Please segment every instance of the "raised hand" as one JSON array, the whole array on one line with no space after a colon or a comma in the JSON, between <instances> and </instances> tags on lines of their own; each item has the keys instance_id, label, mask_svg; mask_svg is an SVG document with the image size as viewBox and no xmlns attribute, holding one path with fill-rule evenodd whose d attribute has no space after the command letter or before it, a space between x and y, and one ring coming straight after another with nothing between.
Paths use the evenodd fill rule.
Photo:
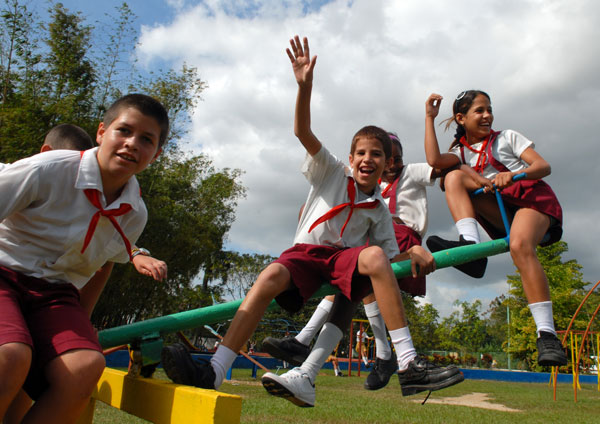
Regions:
<instances>
[{"instance_id":1,"label":"raised hand","mask_svg":"<svg viewBox=\"0 0 600 424\"><path fill-rule=\"evenodd\" d=\"M301 43L298 34L292 39L290 39L291 50L288 48L286 52L291 61L293 70L296 80L299 85L309 84L312 83L313 75L313 70L315 66L317 57L315 55L311 60L308 40L305 36L303 39L303 44Z\"/></svg>"},{"instance_id":2,"label":"raised hand","mask_svg":"<svg viewBox=\"0 0 600 424\"><path fill-rule=\"evenodd\" d=\"M441 102L443 98L441 95L435 93L430 95L426 102L426 116L432 117L433 118L437 117L441 103Z\"/></svg>"}]
</instances>

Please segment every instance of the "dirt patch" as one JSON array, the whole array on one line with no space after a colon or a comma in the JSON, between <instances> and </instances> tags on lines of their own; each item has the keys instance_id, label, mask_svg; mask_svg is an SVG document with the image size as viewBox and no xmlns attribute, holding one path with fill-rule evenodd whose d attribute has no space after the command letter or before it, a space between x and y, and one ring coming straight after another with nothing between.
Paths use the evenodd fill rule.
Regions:
<instances>
[{"instance_id":1,"label":"dirt patch","mask_svg":"<svg viewBox=\"0 0 600 424\"><path fill-rule=\"evenodd\" d=\"M426 403L444 404L465 406L493 410L508 412L522 412L521 410L510 408L504 405L496 403L491 403L492 398L486 393L472 393L457 397L435 398L429 398ZM415 400L415 402L421 402L423 401Z\"/></svg>"}]
</instances>

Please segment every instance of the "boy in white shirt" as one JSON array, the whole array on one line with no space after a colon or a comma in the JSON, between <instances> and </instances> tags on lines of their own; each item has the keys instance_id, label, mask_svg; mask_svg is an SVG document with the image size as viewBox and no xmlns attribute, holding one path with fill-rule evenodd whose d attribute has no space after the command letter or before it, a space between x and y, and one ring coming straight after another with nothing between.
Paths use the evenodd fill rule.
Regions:
<instances>
[{"instance_id":1,"label":"boy in white shirt","mask_svg":"<svg viewBox=\"0 0 600 424\"><path fill-rule=\"evenodd\" d=\"M341 290L333 306L330 321L325 324L311 353L301 369L296 368L281 376L267 372L261 380L270 394L284 397L300 406L313 406L315 398L314 378L341 338L351 319L357 303L372 290L380 304L381 312L391 332L401 363L399 378L405 396L425 390L437 390L459 382L464 378L457 368L439 368L416 356L403 310L401 295L390 262L400 254L393 233L391 216L381 196L378 181L391 155L390 137L382 129L372 126L361 128L352 141L349 160L351 171L325 148L312 132L310 126L310 104L313 70L317 57L310 58L307 38L303 48L297 35L290 43L293 51L287 50L298 85L295 119L295 133L308 153L303 170L311 186L297 229L293 247L287 250L261 273L239 308L222 342L209 364L194 362L183 345L177 344L163 348L162 363L167 374L174 382L218 389L238 352L254 331L271 300L275 298L282 307L291 312L299 310L325 280ZM405 259L411 258L414 274L418 265L422 274L432 272L435 263L416 255L404 254Z\"/></svg>"},{"instance_id":2,"label":"boy in white shirt","mask_svg":"<svg viewBox=\"0 0 600 424\"><path fill-rule=\"evenodd\" d=\"M106 261L126 262L131 260L131 247L143 230L148 215L134 175L147 167L160 153L168 132L168 114L159 102L145 95L133 94L121 98L108 109L97 133L97 141L100 147L83 152L60 150L42 153L7 166L0 173L0 194L4 202L0 206L0 308L3 312L0 325L0 418L22 385L36 402L25 418L31 422L74 422L85 406L104 368L104 357L87 313L79 303L79 291Z\"/></svg>"}]
</instances>

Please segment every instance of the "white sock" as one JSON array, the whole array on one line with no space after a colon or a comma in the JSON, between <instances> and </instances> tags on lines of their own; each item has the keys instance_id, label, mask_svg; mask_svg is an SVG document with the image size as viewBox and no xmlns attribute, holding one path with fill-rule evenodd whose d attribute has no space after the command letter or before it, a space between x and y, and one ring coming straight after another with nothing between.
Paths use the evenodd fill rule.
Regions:
<instances>
[{"instance_id":1,"label":"white sock","mask_svg":"<svg viewBox=\"0 0 600 424\"><path fill-rule=\"evenodd\" d=\"M215 352L212 357L210 362L212 366L215 373L215 389L218 389L222 383L225 377L227 371L232 365L238 354L227 347L221 344L220 344Z\"/></svg>"},{"instance_id":2,"label":"white sock","mask_svg":"<svg viewBox=\"0 0 600 424\"><path fill-rule=\"evenodd\" d=\"M459 235L462 235L465 240L469 241L473 241L480 244L480 237L477 225L477 222L475 218L470 218L465 218L458 220L455 224L458 231Z\"/></svg>"},{"instance_id":3,"label":"white sock","mask_svg":"<svg viewBox=\"0 0 600 424\"><path fill-rule=\"evenodd\" d=\"M538 336L541 330L547 332L557 335L554 327L552 301L544 301L542 302L533 303L528 305L533 317L536 324Z\"/></svg>"},{"instance_id":4,"label":"white sock","mask_svg":"<svg viewBox=\"0 0 600 424\"><path fill-rule=\"evenodd\" d=\"M413 345L412 340L408 326L405 327L389 331L390 336L398 357L398 364L400 372L407 369L409 364L417 355Z\"/></svg>"},{"instance_id":5,"label":"white sock","mask_svg":"<svg viewBox=\"0 0 600 424\"><path fill-rule=\"evenodd\" d=\"M379 310L377 302L376 301L364 305L365 313L369 321L375 339L376 349L376 357L385 360L391 359L391 349L387 340L387 334L385 324Z\"/></svg>"},{"instance_id":6,"label":"white sock","mask_svg":"<svg viewBox=\"0 0 600 424\"><path fill-rule=\"evenodd\" d=\"M342 331L334 324L330 322L324 324L311 352L300 368L309 375L311 381L314 382L317 375L331 353L335 348L341 339L343 335Z\"/></svg>"},{"instance_id":7,"label":"white sock","mask_svg":"<svg viewBox=\"0 0 600 424\"><path fill-rule=\"evenodd\" d=\"M311 341L324 324L334 303L324 298L317 307L311 318L301 331L295 337L297 341L309 347Z\"/></svg>"}]
</instances>

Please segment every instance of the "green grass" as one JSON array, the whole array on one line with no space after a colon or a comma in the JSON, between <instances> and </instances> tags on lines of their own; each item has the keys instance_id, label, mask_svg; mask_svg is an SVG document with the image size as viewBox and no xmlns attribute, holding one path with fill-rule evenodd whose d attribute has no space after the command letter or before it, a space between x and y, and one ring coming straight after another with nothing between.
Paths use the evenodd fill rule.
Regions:
<instances>
[{"instance_id":1,"label":"green grass","mask_svg":"<svg viewBox=\"0 0 600 424\"><path fill-rule=\"evenodd\" d=\"M250 370L236 369L233 373L233 382L225 382L220 390L227 393L236 394L243 398L241 423L328 423L332 424L361 423L458 423L462 424L477 423L540 423L559 422L583 424L600 422L600 393L595 385L583 384L578 392L578 403L574 402L573 390L571 384L559 384L557 391L557 401L553 401L552 387L545 384L500 382L476 380L466 380L458 385L433 393L425 405L419 404L425 397L425 393L403 398L397 379L392 379L387 387L378 391L367 391L362 387L367 373L362 373L360 378L355 376L342 378L334 377L331 371L320 374L316 382L316 403L314 408L300 408L285 400L268 395L260 383L261 372L257 380L252 379ZM499 404L521 412L506 412L475 407L432 403L436 399L460 397L473 393L484 393L488 395L488 403ZM145 421L132 417L98 402L94 423L141 423ZM163 372L157 372L156 378L165 378Z\"/></svg>"}]
</instances>

